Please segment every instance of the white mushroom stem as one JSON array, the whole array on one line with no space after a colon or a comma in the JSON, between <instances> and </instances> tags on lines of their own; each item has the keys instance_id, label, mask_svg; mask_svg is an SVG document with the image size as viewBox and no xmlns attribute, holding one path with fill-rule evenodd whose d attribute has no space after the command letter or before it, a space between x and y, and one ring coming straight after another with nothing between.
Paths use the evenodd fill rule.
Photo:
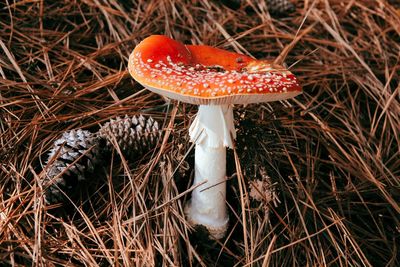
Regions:
<instances>
[{"instance_id":1,"label":"white mushroom stem","mask_svg":"<svg viewBox=\"0 0 400 267\"><path fill-rule=\"evenodd\" d=\"M195 156L195 172L194 185L202 184L192 191L192 198L190 202L186 207L186 211L189 222L195 225L204 225L208 230L212 238L218 239L223 237L227 230L229 218L227 213L226 200L226 147L233 147L233 141L236 137L233 119L232 105L200 105L198 113L189 130L191 141L196 143Z\"/></svg>"}]
</instances>

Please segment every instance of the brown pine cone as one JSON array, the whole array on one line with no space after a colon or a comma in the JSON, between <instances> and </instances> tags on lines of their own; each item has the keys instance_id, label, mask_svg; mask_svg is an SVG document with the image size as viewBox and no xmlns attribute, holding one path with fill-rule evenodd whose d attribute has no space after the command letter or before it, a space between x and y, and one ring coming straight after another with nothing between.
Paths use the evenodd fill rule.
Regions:
<instances>
[{"instance_id":1,"label":"brown pine cone","mask_svg":"<svg viewBox=\"0 0 400 267\"><path fill-rule=\"evenodd\" d=\"M99 139L93 134L85 130L78 129L69 131L63 133L62 137L55 141L53 146L48 156L46 171L46 175L42 182L44 190L44 195L46 203L51 204L62 202L69 196L75 193L76 187L80 181L85 180L85 176L89 173L94 171L96 165L99 161Z\"/></svg>"},{"instance_id":2,"label":"brown pine cone","mask_svg":"<svg viewBox=\"0 0 400 267\"><path fill-rule=\"evenodd\" d=\"M128 117L127 114L124 118L118 117L113 119L101 126L98 132L99 138L105 139L107 144L107 149L111 149L115 140L123 153L129 156L142 153L148 150L154 146L161 135L161 131L157 122L151 117L144 117L143 115Z\"/></svg>"}]
</instances>

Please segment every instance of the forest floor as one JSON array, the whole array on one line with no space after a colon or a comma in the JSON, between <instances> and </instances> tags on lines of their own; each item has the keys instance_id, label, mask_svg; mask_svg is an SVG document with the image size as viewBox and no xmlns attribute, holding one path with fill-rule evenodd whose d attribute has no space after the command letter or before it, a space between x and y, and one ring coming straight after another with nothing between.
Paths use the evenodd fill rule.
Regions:
<instances>
[{"instance_id":1,"label":"forest floor","mask_svg":"<svg viewBox=\"0 0 400 267\"><path fill-rule=\"evenodd\" d=\"M134 1L100 0L18 1L4 0L0 5L0 266L23 266L400 266L400 4L396 1L377 0L343 1L335 0L297 1L295 8L278 14L263 1L200 1L164 0ZM235 107L235 123L238 130L236 149L227 152L227 184L230 224L226 238L216 241L210 240L202 229L191 227L185 219L184 206L189 198L193 177L194 151L188 137L188 128L195 115L197 107L168 100L152 93L133 80L127 72L127 59L136 44L151 34L164 34L187 44L205 44L284 64L297 76L304 93L292 100ZM118 116L148 115L159 122L162 132L156 145L128 159L113 150L103 160L103 164L76 189L77 195L67 203L49 205L43 199L48 151L63 133L72 129L98 130L100 124ZM253 187L262 183L265 194L257 200L249 195Z\"/></svg>"}]
</instances>

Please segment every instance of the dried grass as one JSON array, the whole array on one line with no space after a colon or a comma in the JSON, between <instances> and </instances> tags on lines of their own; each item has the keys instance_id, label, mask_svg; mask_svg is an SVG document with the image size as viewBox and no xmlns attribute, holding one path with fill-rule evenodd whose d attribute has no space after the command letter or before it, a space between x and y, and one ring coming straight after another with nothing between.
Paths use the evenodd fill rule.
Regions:
<instances>
[{"instance_id":1,"label":"dried grass","mask_svg":"<svg viewBox=\"0 0 400 267\"><path fill-rule=\"evenodd\" d=\"M244 1L241 8L233 10L215 1L129 1L104 0L58 1L6 1L0 7L0 258L3 265L74 266L329 266L399 266L400 210L400 69L400 5L393 1L339 1L335 0L298 1L296 12L284 18L275 18L268 13L266 4L261 1ZM187 105L171 103L145 90L128 76L126 69L127 58L134 45L150 34L165 34L188 43L204 43L263 58L273 58L286 63L299 78L304 88L304 94L294 100L236 108L238 131L237 150L229 152L228 185L231 226L227 237L219 242L208 241L201 229L195 232L185 221L183 207L190 193L194 155L187 137L187 128L197 108ZM73 128L98 129L98 124L115 115L146 113L164 123L165 133L157 147L139 159L122 159L116 150L82 192L82 197L63 208L44 206L41 183L44 154L62 132ZM270 177L281 203L275 207L271 202L256 202L249 199L249 181Z\"/></svg>"}]
</instances>

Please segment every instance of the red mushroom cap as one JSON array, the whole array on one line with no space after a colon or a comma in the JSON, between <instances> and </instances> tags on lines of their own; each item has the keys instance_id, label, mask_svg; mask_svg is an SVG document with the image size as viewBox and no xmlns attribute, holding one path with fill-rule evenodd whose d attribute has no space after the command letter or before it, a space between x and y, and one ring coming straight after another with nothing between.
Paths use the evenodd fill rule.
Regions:
<instances>
[{"instance_id":1,"label":"red mushroom cap","mask_svg":"<svg viewBox=\"0 0 400 267\"><path fill-rule=\"evenodd\" d=\"M130 74L140 83L150 90L170 98L193 104L243 104L274 101L292 98L302 92L295 76L284 67L276 65L264 60L257 60L244 55L202 45L185 45L168 37L160 35L153 35L143 40L134 50L130 56L128 66Z\"/></svg>"}]
</instances>

